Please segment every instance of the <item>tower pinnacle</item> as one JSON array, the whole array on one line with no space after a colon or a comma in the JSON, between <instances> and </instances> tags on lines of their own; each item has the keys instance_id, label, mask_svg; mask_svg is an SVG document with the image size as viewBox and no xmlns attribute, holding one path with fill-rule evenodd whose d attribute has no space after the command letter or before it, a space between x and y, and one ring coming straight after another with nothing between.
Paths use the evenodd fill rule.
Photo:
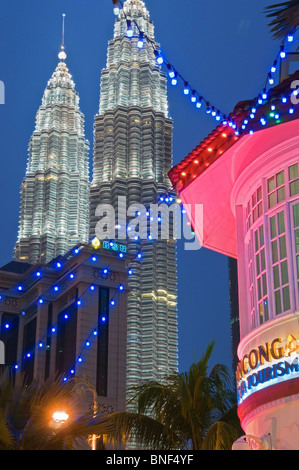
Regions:
<instances>
[{"instance_id":1,"label":"tower pinnacle","mask_svg":"<svg viewBox=\"0 0 299 470\"><path fill-rule=\"evenodd\" d=\"M62 39L60 51L58 55L58 58L63 61L64 60L65 60L67 56L65 52L64 38L65 24L65 16L66 16L63 12L62 17L63 17L62 22Z\"/></svg>"}]
</instances>

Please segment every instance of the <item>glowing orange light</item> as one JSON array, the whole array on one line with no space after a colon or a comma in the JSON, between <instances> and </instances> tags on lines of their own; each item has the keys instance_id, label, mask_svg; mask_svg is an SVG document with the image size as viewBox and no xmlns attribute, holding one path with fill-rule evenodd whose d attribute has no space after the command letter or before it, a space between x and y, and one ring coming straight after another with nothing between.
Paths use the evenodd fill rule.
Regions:
<instances>
[{"instance_id":1,"label":"glowing orange light","mask_svg":"<svg viewBox=\"0 0 299 470\"><path fill-rule=\"evenodd\" d=\"M57 411L53 413L52 417L55 422L62 423L68 420L69 416L65 411Z\"/></svg>"},{"instance_id":2,"label":"glowing orange light","mask_svg":"<svg viewBox=\"0 0 299 470\"><path fill-rule=\"evenodd\" d=\"M182 176L186 176L186 173L184 172L181 173Z\"/></svg>"},{"instance_id":3,"label":"glowing orange light","mask_svg":"<svg viewBox=\"0 0 299 470\"><path fill-rule=\"evenodd\" d=\"M197 164L200 162L198 160L194 160L194 163Z\"/></svg>"},{"instance_id":4,"label":"glowing orange light","mask_svg":"<svg viewBox=\"0 0 299 470\"><path fill-rule=\"evenodd\" d=\"M227 137L227 134L226 133L222 133L222 137Z\"/></svg>"},{"instance_id":5,"label":"glowing orange light","mask_svg":"<svg viewBox=\"0 0 299 470\"><path fill-rule=\"evenodd\" d=\"M210 146L208 149L209 152L212 152L213 150Z\"/></svg>"}]
</instances>

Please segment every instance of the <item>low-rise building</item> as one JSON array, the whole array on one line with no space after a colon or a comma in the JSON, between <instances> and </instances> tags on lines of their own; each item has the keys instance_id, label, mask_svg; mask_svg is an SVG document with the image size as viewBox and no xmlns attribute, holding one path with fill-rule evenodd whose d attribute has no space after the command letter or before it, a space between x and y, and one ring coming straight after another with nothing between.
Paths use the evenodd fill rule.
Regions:
<instances>
[{"instance_id":1,"label":"low-rise building","mask_svg":"<svg viewBox=\"0 0 299 470\"><path fill-rule=\"evenodd\" d=\"M127 281L130 261L126 252L126 246L115 243L98 242L95 249L92 245L77 245L65 255L57 258L45 265L34 265L13 261L0 268L0 339L5 350L4 367L9 367L14 374L23 373L28 383L37 378L43 380L60 374L63 381L75 376L82 377L88 380L96 392L99 411L112 412L125 409L126 383L126 353ZM88 396L89 404L93 403L92 396Z\"/></svg>"}]
</instances>

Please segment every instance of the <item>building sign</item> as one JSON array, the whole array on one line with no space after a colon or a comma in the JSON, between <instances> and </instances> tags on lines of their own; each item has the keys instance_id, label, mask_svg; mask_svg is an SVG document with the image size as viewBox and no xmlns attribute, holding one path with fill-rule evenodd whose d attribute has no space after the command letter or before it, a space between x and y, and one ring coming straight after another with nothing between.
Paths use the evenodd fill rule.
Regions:
<instances>
[{"instance_id":1,"label":"building sign","mask_svg":"<svg viewBox=\"0 0 299 470\"><path fill-rule=\"evenodd\" d=\"M284 342L281 338L276 338L262 345L252 349L249 353L244 355L242 359L239 363L236 370L237 390L238 404L253 393L267 387L299 376L299 342L294 335L290 334Z\"/></svg>"},{"instance_id":2,"label":"building sign","mask_svg":"<svg viewBox=\"0 0 299 470\"><path fill-rule=\"evenodd\" d=\"M105 249L123 253L127 253L127 249L126 245L121 244L113 242L114 241L109 241L103 240L105 241L100 241L96 236L92 241L91 243L93 247L93 248L97 249L101 247Z\"/></svg>"}]
</instances>

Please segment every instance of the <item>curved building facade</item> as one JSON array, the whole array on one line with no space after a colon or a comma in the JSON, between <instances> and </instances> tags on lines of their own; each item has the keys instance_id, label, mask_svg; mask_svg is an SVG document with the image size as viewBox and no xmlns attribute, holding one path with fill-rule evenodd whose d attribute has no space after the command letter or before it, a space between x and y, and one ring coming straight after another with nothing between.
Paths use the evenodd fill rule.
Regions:
<instances>
[{"instance_id":1,"label":"curved building facade","mask_svg":"<svg viewBox=\"0 0 299 470\"><path fill-rule=\"evenodd\" d=\"M237 370L239 413L243 429L246 429L246 434L257 436L270 436L275 447L281 449L298 449L299 383L298 345L299 295L298 283L299 279L299 187L297 121L282 124L280 131L281 143L262 152L257 151L255 160L244 170L234 185L232 201L236 209L236 223L239 230L238 244L239 278L244 278L239 287L241 299L240 309L241 341L238 348L239 364ZM271 132L278 132L274 128L259 137L271 141Z\"/></svg>"},{"instance_id":2,"label":"curved building facade","mask_svg":"<svg viewBox=\"0 0 299 470\"><path fill-rule=\"evenodd\" d=\"M238 414L245 434L235 448L242 446L242 440L252 449L299 450L299 226L299 170L298 106L293 106L291 99L291 83L298 78L298 72L270 90L268 99L264 101L252 119L252 132L236 133L233 126L223 123L179 164L171 170L170 177L186 207L189 218L203 246L237 259L240 335L238 350L238 363L236 371ZM239 129L257 100L250 100L237 105L230 117ZM199 230L199 222L194 215L194 204L203 204L202 230ZM280 109L271 114L272 109ZM266 122L265 116L271 117Z\"/></svg>"}]
</instances>

